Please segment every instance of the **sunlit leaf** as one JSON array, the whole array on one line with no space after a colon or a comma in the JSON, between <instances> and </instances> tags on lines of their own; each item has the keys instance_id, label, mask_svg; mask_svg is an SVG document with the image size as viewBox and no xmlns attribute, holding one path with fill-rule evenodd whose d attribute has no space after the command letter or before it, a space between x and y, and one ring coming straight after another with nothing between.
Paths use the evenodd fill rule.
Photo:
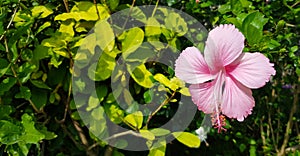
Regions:
<instances>
[{"instance_id":1,"label":"sunlit leaf","mask_svg":"<svg viewBox=\"0 0 300 156\"><path fill-rule=\"evenodd\" d=\"M195 135L191 133L187 132L174 132L172 133L173 135L178 141L191 148L198 148L200 146L200 142L201 142L198 136Z\"/></svg>"},{"instance_id":2,"label":"sunlit leaf","mask_svg":"<svg viewBox=\"0 0 300 156\"><path fill-rule=\"evenodd\" d=\"M153 75L147 70L145 65L144 64L138 65L140 66L130 65L130 63L127 67L131 76L135 81L136 82L140 85L144 87L149 88L153 86L153 83L150 77Z\"/></svg>"},{"instance_id":3,"label":"sunlit leaf","mask_svg":"<svg viewBox=\"0 0 300 156\"><path fill-rule=\"evenodd\" d=\"M38 131L35 127L35 122L34 122L32 117L30 115L26 114L25 113L22 117L22 122L21 122L25 130L25 133L26 134L22 135L20 139L21 139L27 143L31 143L36 144L41 140L45 138L45 135Z\"/></svg>"},{"instance_id":4,"label":"sunlit leaf","mask_svg":"<svg viewBox=\"0 0 300 156\"><path fill-rule=\"evenodd\" d=\"M267 23L268 19L266 18L264 18L264 16L262 13L258 12L252 12L254 13L250 13L244 20L242 26L242 31L247 39L248 43L252 45L252 44L256 44L260 43L261 39L262 39L263 31L263 26Z\"/></svg>"},{"instance_id":5,"label":"sunlit leaf","mask_svg":"<svg viewBox=\"0 0 300 156\"><path fill-rule=\"evenodd\" d=\"M143 121L143 116L142 112L139 111L128 115L123 119L132 126L138 129L140 129L142 127Z\"/></svg>"}]
</instances>

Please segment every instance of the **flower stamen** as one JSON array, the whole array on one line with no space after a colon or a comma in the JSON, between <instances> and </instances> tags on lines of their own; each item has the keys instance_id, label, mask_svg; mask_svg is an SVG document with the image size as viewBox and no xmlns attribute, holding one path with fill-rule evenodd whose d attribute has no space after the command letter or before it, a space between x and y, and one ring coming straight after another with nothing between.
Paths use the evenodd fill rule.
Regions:
<instances>
[{"instance_id":1,"label":"flower stamen","mask_svg":"<svg viewBox=\"0 0 300 156\"><path fill-rule=\"evenodd\" d=\"M226 120L225 116L218 111L218 109L212 113L211 116L211 120L212 124L215 129L218 129L218 133L222 133L220 132L225 131L227 130L223 127L226 126Z\"/></svg>"}]
</instances>

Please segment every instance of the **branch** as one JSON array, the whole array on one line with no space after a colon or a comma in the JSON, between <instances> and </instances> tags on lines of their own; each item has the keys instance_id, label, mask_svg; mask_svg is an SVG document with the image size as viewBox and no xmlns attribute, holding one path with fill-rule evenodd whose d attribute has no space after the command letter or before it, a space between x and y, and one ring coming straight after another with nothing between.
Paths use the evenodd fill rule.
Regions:
<instances>
[{"instance_id":1,"label":"branch","mask_svg":"<svg viewBox=\"0 0 300 156\"><path fill-rule=\"evenodd\" d=\"M280 156L284 155L285 153L285 149L289 140L289 133L293 126L293 117L297 110L298 100L299 96L298 98L300 91L300 85L298 84L299 85L295 85L295 88L293 98L293 105L291 109L288 122L286 128L284 136L284 140L279 153L277 154ZM300 76L298 79L298 83L300 80Z\"/></svg>"},{"instance_id":2,"label":"branch","mask_svg":"<svg viewBox=\"0 0 300 156\"><path fill-rule=\"evenodd\" d=\"M170 97L162 102L158 108L153 112L150 114L147 120L145 127L147 128L150 121L155 114L165 105L170 102L170 101L175 95L176 91L174 91Z\"/></svg>"},{"instance_id":3,"label":"branch","mask_svg":"<svg viewBox=\"0 0 300 156\"><path fill-rule=\"evenodd\" d=\"M286 154L291 152L295 152L296 150L300 150L300 145L296 145L285 149L285 152Z\"/></svg>"},{"instance_id":4,"label":"branch","mask_svg":"<svg viewBox=\"0 0 300 156\"><path fill-rule=\"evenodd\" d=\"M133 135L134 136L143 138L143 137L140 133L136 133L136 132L132 130L128 130L128 131L121 132L113 135L105 139L104 140L104 141L108 141L122 136L129 135Z\"/></svg>"},{"instance_id":5,"label":"branch","mask_svg":"<svg viewBox=\"0 0 300 156\"><path fill-rule=\"evenodd\" d=\"M0 42L1 41L3 37L4 37L7 32L7 31L10 27L12 25L13 19L14 19L18 9L19 9L20 1L21 0L18 0L18 4L16 8L15 8L12 16L11 19L8 24L5 31L3 33L0 38Z\"/></svg>"},{"instance_id":6,"label":"branch","mask_svg":"<svg viewBox=\"0 0 300 156\"><path fill-rule=\"evenodd\" d=\"M99 10L98 9L96 0L93 1L96 9L97 17L98 15L98 21L100 18Z\"/></svg>"},{"instance_id":7,"label":"branch","mask_svg":"<svg viewBox=\"0 0 300 156\"><path fill-rule=\"evenodd\" d=\"M67 12L68 13L69 13L68 0L63 0L65 8Z\"/></svg>"}]
</instances>

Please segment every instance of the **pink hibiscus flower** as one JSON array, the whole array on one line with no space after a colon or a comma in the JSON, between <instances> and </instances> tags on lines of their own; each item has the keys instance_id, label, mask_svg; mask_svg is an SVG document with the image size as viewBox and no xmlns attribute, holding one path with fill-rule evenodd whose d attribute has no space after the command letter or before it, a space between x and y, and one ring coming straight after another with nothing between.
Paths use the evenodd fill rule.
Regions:
<instances>
[{"instance_id":1,"label":"pink hibiscus flower","mask_svg":"<svg viewBox=\"0 0 300 156\"><path fill-rule=\"evenodd\" d=\"M219 131L224 130L225 120L224 115L230 118L234 118L241 122L251 113L255 103L251 89L255 89L264 86L269 80L271 75L275 75L276 72L273 67L273 64L269 62L269 59L260 53L243 53L244 43L245 38L241 32L232 25L229 25L220 25L209 32L203 56L197 48L193 47L189 47L184 50L176 61L175 68L175 75L184 81L191 84L189 88L193 102L197 105L198 109L207 114L212 114L212 123Z\"/></svg>"}]
</instances>

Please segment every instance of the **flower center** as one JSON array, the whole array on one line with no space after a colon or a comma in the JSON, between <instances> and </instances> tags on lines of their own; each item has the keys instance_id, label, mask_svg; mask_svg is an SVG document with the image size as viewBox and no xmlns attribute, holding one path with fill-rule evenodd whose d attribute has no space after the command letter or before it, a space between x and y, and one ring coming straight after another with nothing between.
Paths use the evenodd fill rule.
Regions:
<instances>
[{"instance_id":1,"label":"flower center","mask_svg":"<svg viewBox=\"0 0 300 156\"><path fill-rule=\"evenodd\" d=\"M227 130L223 127L226 126L226 119L224 115L219 111L219 107L217 107L215 111L211 114L211 121L214 128L218 129L218 133L222 133L220 132L225 131Z\"/></svg>"}]
</instances>

